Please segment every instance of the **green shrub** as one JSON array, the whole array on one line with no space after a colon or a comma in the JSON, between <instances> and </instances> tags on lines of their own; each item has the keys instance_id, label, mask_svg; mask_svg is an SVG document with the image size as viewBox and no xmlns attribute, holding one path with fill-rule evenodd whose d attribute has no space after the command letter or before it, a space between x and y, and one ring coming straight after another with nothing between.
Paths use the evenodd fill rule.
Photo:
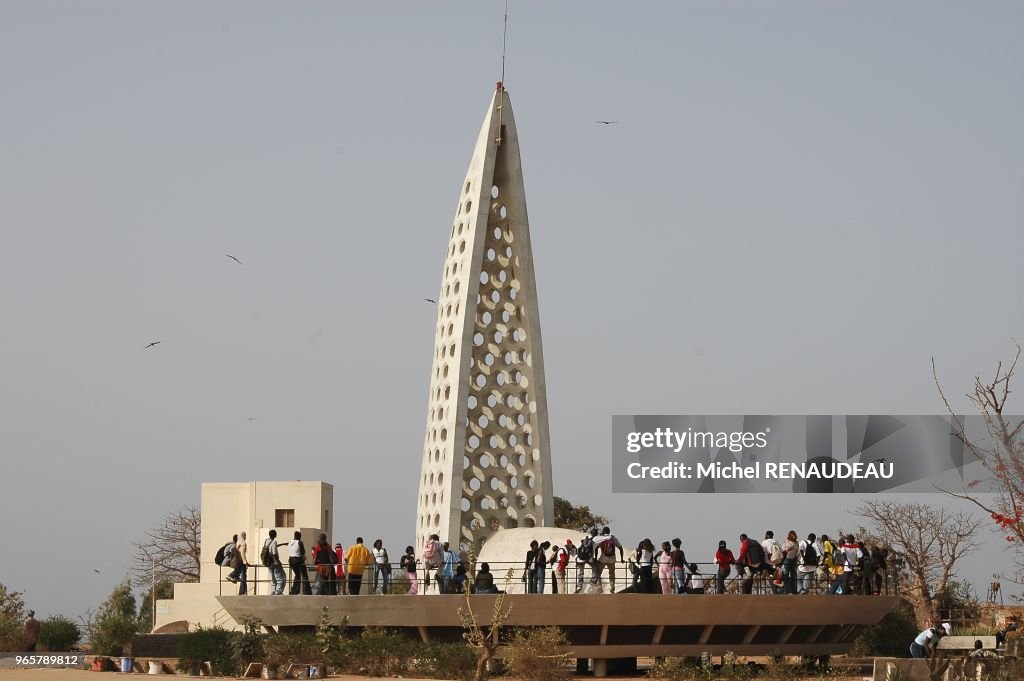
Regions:
<instances>
[{"instance_id":1,"label":"green shrub","mask_svg":"<svg viewBox=\"0 0 1024 681\"><path fill-rule=\"evenodd\" d=\"M477 661L477 655L471 647L464 643L446 643L433 641L423 645L417 657L414 671L419 675L439 679L459 681L470 681L474 678Z\"/></svg>"},{"instance_id":2,"label":"green shrub","mask_svg":"<svg viewBox=\"0 0 1024 681\"><path fill-rule=\"evenodd\" d=\"M21 592L9 591L4 585L0 583L0 649L7 651L23 651L25 646L24 633L24 622L25 616L24 603Z\"/></svg>"},{"instance_id":3,"label":"green shrub","mask_svg":"<svg viewBox=\"0 0 1024 681\"><path fill-rule=\"evenodd\" d=\"M919 632L913 608L907 601L903 600L895 610L891 612L877 624L867 627L857 638L854 645L853 654L860 656L908 657L910 644Z\"/></svg>"},{"instance_id":4,"label":"green shrub","mask_svg":"<svg viewBox=\"0 0 1024 681\"><path fill-rule=\"evenodd\" d=\"M284 667L290 664L307 664L317 662L323 662L323 656L319 651L316 635L312 633L272 633L264 637L262 643L264 654L264 663L268 666L276 668Z\"/></svg>"},{"instance_id":5,"label":"green shrub","mask_svg":"<svg viewBox=\"0 0 1024 681\"><path fill-rule=\"evenodd\" d=\"M381 628L366 628L359 636L349 642L346 668L350 671L371 676L389 676L406 672L419 651L420 643L407 638L395 631Z\"/></svg>"},{"instance_id":6,"label":"green shrub","mask_svg":"<svg viewBox=\"0 0 1024 681\"><path fill-rule=\"evenodd\" d=\"M688 663L682 658L657 658L647 672L648 678L661 679L668 681L686 681L710 678L710 670L697 665Z\"/></svg>"},{"instance_id":7,"label":"green shrub","mask_svg":"<svg viewBox=\"0 0 1024 681\"><path fill-rule=\"evenodd\" d=\"M121 656L124 652L124 648L138 631L138 622L136 616L136 602L127 578L117 586L100 607L98 613L91 618L87 628L93 652L98 655L111 656Z\"/></svg>"},{"instance_id":8,"label":"green shrub","mask_svg":"<svg viewBox=\"0 0 1024 681\"><path fill-rule=\"evenodd\" d=\"M236 653L238 649L238 640L241 636L240 632L230 631L219 627L207 628L199 628L182 636L178 644L179 671L189 671L195 662L210 662L213 673L217 675L234 675L239 672L240 663Z\"/></svg>"},{"instance_id":9,"label":"green shrub","mask_svg":"<svg viewBox=\"0 0 1024 681\"><path fill-rule=\"evenodd\" d=\"M48 651L68 651L81 641L82 633L77 623L60 615L56 615L48 618L41 623L39 641Z\"/></svg>"},{"instance_id":10,"label":"green shrub","mask_svg":"<svg viewBox=\"0 0 1024 681\"><path fill-rule=\"evenodd\" d=\"M339 625L334 625L329 610L326 606L322 608L316 633L317 651L319 655L317 661L323 663L332 668L340 668L344 666L346 655L346 651L344 643L344 633L347 628L348 620L347 616L343 616Z\"/></svg>"},{"instance_id":11,"label":"green shrub","mask_svg":"<svg viewBox=\"0 0 1024 681\"><path fill-rule=\"evenodd\" d=\"M261 633L262 622L261 618L254 618L244 617L241 622L243 630L232 642L234 646L233 654L238 663L238 667L243 673L250 663L260 663L264 661L263 637Z\"/></svg>"},{"instance_id":12,"label":"green shrub","mask_svg":"<svg viewBox=\"0 0 1024 681\"><path fill-rule=\"evenodd\" d=\"M574 675L575 669L569 666L569 659L572 655L567 638L562 630L555 626L526 629L516 629L508 645L505 659L512 675L525 681L560 681Z\"/></svg>"}]
</instances>

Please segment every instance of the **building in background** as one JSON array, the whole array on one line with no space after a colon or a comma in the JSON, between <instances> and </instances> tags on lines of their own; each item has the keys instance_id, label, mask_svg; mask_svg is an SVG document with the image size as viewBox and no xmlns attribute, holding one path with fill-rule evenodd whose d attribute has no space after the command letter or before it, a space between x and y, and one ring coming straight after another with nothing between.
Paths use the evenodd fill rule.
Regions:
<instances>
[{"instance_id":1,"label":"building in background","mask_svg":"<svg viewBox=\"0 0 1024 681\"><path fill-rule=\"evenodd\" d=\"M237 594L237 585L223 580L229 570L214 563L214 555L232 536L244 530L247 535L247 559L251 566L248 571L249 594L266 595L270 590L269 574L259 561L260 551L271 529L277 529L278 542L285 545L279 554L289 580L287 544L295 531L300 531L307 550L313 547L317 535L323 531L331 541L333 512L333 485L320 481L251 481L234 483L203 483L201 494L201 562L199 583L175 583L173 599L157 600L155 628L178 622L186 622L190 625L237 627L237 623L222 610L214 596Z\"/></svg>"}]
</instances>

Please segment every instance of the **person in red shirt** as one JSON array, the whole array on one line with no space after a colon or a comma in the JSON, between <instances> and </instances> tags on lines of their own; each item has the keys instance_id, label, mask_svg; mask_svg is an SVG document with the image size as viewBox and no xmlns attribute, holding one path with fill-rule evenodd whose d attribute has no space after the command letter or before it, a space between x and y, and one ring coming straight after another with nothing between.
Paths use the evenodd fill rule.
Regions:
<instances>
[{"instance_id":1,"label":"person in red shirt","mask_svg":"<svg viewBox=\"0 0 1024 681\"><path fill-rule=\"evenodd\" d=\"M731 570L731 566L736 563L736 559L731 551L727 547L726 541L723 540L719 542L718 549L715 555L715 562L718 567L716 582L717 586L716 592L719 594L725 594L725 581L729 575Z\"/></svg>"},{"instance_id":2,"label":"person in red shirt","mask_svg":"<svg viewBox=\"0 0 1024 681\"><path fill-rule=\"evenodd\" d=\"M571 539L567 539L566 544L562 547L558 548L555 554L555 570L558 589L558 593L564 594L568 593L566 583L566 575L567 567L571 554L575 554L575 548Z\"/></svg>"}]
</instances>

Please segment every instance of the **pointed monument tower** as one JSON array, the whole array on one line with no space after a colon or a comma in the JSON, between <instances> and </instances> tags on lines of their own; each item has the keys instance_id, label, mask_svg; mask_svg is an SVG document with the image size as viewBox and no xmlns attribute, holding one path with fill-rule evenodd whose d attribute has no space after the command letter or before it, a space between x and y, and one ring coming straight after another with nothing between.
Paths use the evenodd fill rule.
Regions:
<instances>
[{"instance_id":1,"label":"pointed monument tower","mask_svg":"<svg viewBox=\"0 0 1024 681\"><path fill-rule=\"evenodd\" d=\"M432 533L456 547L480 549L485 539L504 528L553 525L553 507L550 454L541 335L527 211L518 137L508 95L500 81L482 125L458 200L437 301L438 312L417 513L417 551Z\"/></svg>"}]
</instances>

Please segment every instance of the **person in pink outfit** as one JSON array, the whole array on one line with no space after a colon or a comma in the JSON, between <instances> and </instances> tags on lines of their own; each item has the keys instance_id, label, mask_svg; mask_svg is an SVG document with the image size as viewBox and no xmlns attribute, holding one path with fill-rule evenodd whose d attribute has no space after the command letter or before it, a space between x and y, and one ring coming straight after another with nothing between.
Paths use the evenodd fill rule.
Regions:
<instances>
[{"instance_id":1,"label":"person in pink outfit","mask_svg":"<svg viewBox=\"0 0 1024 681\"><path fill-rule=\"evenodd\" d=\"M418 595L418 589L417 560L414 553L414 548L407 545L405 553L400 560L400 569L410 584L409 589L406 595Z\"/></svg>"},{"instance_id":2,"label":"person in pink outfit","mask_svg":"<svg viewBox=\"0 0 1024 681\"><path fill-rule=\"evenodd\" d=\"M662 594L673 594L672 553L671 545L668 541L664 541L661 546L661 549L655 557L655 561L658 566L658 574L660 582Z\"/></svg>"}]
</instances>

